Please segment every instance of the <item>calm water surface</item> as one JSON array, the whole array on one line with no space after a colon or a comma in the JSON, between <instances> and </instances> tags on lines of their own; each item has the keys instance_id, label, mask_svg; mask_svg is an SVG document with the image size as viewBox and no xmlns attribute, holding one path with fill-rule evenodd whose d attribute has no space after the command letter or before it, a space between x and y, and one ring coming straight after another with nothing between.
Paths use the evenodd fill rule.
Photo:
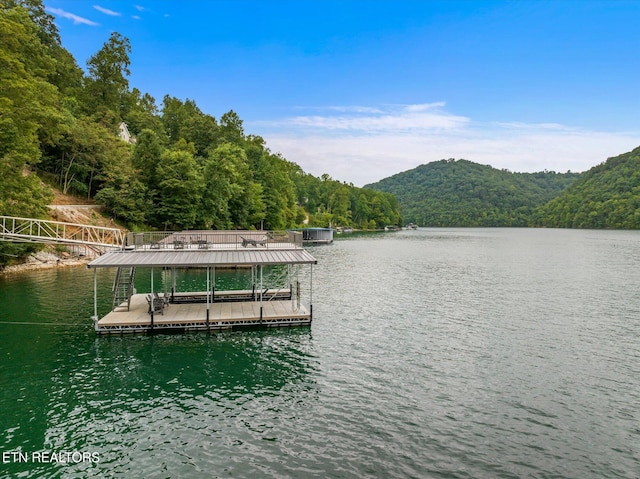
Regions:
<instances>
[{"instance_id":1,"label":"calm water surface","mask_svg":"<svg viewBox=\"0 0 640 479\"><path fill-rule=\"evenodd\" d=\"M507 229L423 229L340 239L332 246L312 248L319 263L314 269L314 322L310 328L257 332L160 336L96 337L91 329L93 273L81 268L0 277L0 477L127 477L420 478L639 478L640 469L640 232ZM32 459L35 453L94 453L100 460L60 463ZM100 284L108 294L111 272L100 272Z\"/></svg>"}]
</instances>

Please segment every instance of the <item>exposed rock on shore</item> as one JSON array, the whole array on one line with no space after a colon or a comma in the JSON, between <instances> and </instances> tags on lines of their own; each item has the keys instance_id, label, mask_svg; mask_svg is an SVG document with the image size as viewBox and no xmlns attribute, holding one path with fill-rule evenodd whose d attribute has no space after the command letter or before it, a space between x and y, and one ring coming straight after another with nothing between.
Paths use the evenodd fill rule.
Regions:
<instances>
[{"instance_id":1,"label":"exposed rock on shore","mask_svg":"<svg viewBox=\"0 0 640 479\"><path fill-rule=\"evenodd\" d=\"M46 249L28 256L24 263L7 266L4 269L0 270L0 274L7 274L20 273L28 271L56 268L83 265L87 263L91 258L84 256L72 255L66 252L58 253Z\"/></svg>"}]
</instances>

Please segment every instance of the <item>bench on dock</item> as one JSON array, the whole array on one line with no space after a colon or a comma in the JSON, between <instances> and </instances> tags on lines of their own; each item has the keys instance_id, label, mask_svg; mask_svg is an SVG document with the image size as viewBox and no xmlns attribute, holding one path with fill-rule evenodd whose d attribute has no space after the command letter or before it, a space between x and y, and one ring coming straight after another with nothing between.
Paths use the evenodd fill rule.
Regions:
<instances>
[{"instance_id":1,"label":"bench on dock","mask_svg":"<svg viewBox=\"0 0 640 479\"><path fill-rule=\"evenodd\" d=\"M228 291L212 291L208 301L212 302L231 302L254 301L258 300L260 296L259 291L253 290L232 290ZM175 304L198 303L202 303L207 302L207 294L204 290L200 292L174 292L170 297L170 302ZM275 300L291 300L291 290L286 287L281 289L265 289L263 292L263 297L266 301Z\"/></svg>"},{"instance_id":2,"label":"bench on dock","mask_svg":"<svg viewBox=\"0 0 640 479\"><path fill-rule=\"evenodd\" d=\"M247 238L240 236L242 240L242 246L245 247L249 245L257 247L257 246L261 246L266 247L267 243L268 240L266 239L259 240Z\"/></svg>"},{"instance_id":3,"label":"bench on dock","mask_svg":"<svg viewBox=\"0 0 640 479\"><path fill-rule=\"evenodd\" d=\"M164 298L162 298L156 293L152 296L147 294L146 299L149 306L148 312L149 314L153 313L157 313L164 314L164 308L166 303Z\"/></svg>"}]
</instances>

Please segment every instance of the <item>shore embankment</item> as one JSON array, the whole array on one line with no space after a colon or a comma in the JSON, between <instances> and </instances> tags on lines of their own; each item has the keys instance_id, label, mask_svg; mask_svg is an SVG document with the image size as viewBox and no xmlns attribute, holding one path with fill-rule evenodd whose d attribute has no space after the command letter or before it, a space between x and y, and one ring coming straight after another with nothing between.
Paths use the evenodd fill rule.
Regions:
<instances>
[{"instance_id":1,"label":"shore embankment","mask_svg":"<svg viewBox=\"0 0 640 479\"><path fill-rule=\"evenodd\" d=\"M6 266L4 268L0 267L0 275L17 274L24 272L38 270L79 266L87 264L93 257L93 251L89 248L68 246L62 250L60 246L46 245L43 249L30 255L19 263ZM68 195L64 195L58 191L54 191L55 196L53 202L49 207L51 220L69 223L109 227L123 228L115 223L112 219L102 214L100 206L88 200Z\"/></svg>"},{"instance_id":2,"label":"shore embankment","mask_svg":"<svg viewBox=\"0 0 640 479\"><path fill-rule=\"evenodd\" d=\"M0 275L18 274L24 272L38 270L70 267L86 265L92 259L87 256L73 255L66 252L58 253L46 249L29 255L23 263L6 266L0 270Z\"/></svg>"}]
</instances>

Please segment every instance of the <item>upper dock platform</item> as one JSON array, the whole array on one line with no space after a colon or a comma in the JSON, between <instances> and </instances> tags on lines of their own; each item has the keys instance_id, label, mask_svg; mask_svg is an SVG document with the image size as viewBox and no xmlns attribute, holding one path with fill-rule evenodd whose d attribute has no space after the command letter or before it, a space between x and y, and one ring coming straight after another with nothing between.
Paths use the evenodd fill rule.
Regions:
<instances>
[{"instance_id":1,"label":"upper dock platform","mask_svg":"<svg viewBox=\"0 0 640 479\"><path fill-rule=\"evenodd\" d=\"M90 262L87 268L116 267L199 267L214 266L218 267L289 264L316 264L317 260L302 247L301 233L292 231L280 233L261 231L186 231L167 233L128 233L125 249L110 252Z\"/></svg>"}]
</instances>

